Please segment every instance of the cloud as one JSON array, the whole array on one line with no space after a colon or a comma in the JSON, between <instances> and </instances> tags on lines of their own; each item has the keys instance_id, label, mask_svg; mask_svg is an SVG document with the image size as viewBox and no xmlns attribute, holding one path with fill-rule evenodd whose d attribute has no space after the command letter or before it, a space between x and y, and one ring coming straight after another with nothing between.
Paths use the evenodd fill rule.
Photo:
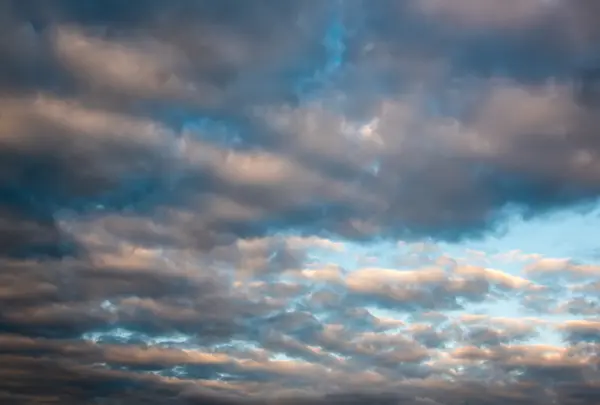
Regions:
<instances>
[{"instance_id":1,"label":"cloud","mask_svg":"<svg viewBox=\"0 0 600 405\"><path fill-rule=\"evenodd\" d=\"M567 334L569 341L574 343L591 341L593 342L597 340L599 336L599 330L600 326L599 322L582 320L580 321L568 321L559 327L563 332Z\"/></svg>"},{"instance_id":2,"label":"cloud","mask_svg":"<svg viewBox=\"0 0 600 405\"><path fill-rule=\"evenodd\" d=\"M202 266L182 249L174 255L164 250L109 248L105 245L88 245L88 252L96 255L83 262L60 260L43 262L16 260L3 262L2 318L1 353L11 370L17 370L25 362L33 362L31 373L44 364L56 362L79 370L72 383L99 373L107 378L124 379L123 386L108 388L94 381L94 392L60 393L68 398L136 398L142 402L144 381L161 389L156 398L190 401L221 401L269 403L271 395L316 404L326 395L354 391L365 392L365 398L378 398L384 392L405 392L389 395L396 400L415 401L419 398L444 403L448 396L477 399L476 387L450 395L443 386L414 386L416 380L443 382L445 378L499 378L511 384L531 378L547 381L567 381L566 372L594 373L594 365L587 351L554 360L553 354L571 349L523 344L536 336L543 321L464 315L449 323L428 317L426 312L418 323L393 322L372 314L363 306L376 304L378 300L362 301L345 296L340 283L350 289L359 278L369 275L374 283L378 271L355 270L337 279L322 279L316 284L302 285L304 278L284 279L297 273L283 271L270 275L269 281L237 281L227 278L228 269L217 263L234 264L226 255ZM442 270L387 270L388 278L381 285L390 285L389 277L398 277L408 286L418 287L420 282L448 283L454 277L486 277L486 269L474 267L447 273ZM281 243L300 249L308 249L307 256L324 248L343 253L338 243L316 238L290 237L269 248L276 252ZM325 311L307 307L319 285L341 295L337 305L327 307ZM497 391L498 399L517 394L535 404L532 394L511 385L510 391ZM234 246L267 247L267 241L237 241ZM429 308L415 298L410 305L412 309ZM567 379L587 388L585 377ZM502 282L503 278L490 277L488 283ZM258 251L251 249L244 251L252 257ZM579 325L565 324L565 332ZM369 287L366 278L356 285ZM39 393L52 394L41 386ZM445 299L437 293L431 299ZM312 391L316 396L302 399ZM234 269L243 273L243 266Z\"/></svg>"},{"instance_id":3,"label":"cloud","mask_svg":"<svg viewBox=\"0 0 600 405\"><path fill-rule=\"evenodd\" d=\"M340 111L326 95L298 106L286 99L262 100L250 108L233 103L224 113L249 123L250 134L237 134L238 138L257 139L255 145L234 146L234 139L214 139L210 122L182 105L178 116L159 106L133 109L128 103L112 102L120 111L111 111L109 100L98 91L115 87L125 97L146 97L138 92L164 98L168 92L182 93L185 79L196 84L197 78L180 79L177 72L190 56L175 43L144 38L124 39L103 39L85 34L81 30L57 26L54 43L60 58L100 86L100 90L81 89L79 99L50 96L5 99L7 118L3 127L13 154L15 147L29 165L54 165L57 176L76 176L61 183L93 187L96 192L109 186L110 199L138 206L197 204L227 202L237 229L262 235L271 227L303 227L309 234L319 229L349 237L371 238L379 233L400 237L419 237L431 234L441 238L461 238L491 227L507 206L516 205L532 213L583 201L596 195L598 179L594 178L596 155L591 134L598 123L592 111L577 104L568 85L523 85L512 80L462 79L452 87L411 89L394 96L384 95L352 110L342 105ZM56 133L57 141L45 148L23 143L37 138L35 133ZM81 173L62 174L61 167L75 163L79 158L89 162L89 169ZM84 190L66 190L58 208L67 205ZM105 195L86 199L89 206L104 204ZM541 147L553 158L541 161L535 154ZM434 97L439 99L436 114L426 104ZM352 111L374 115L363 123ZM72 139L81 139L58 150L50 148ZM94 58L114 60L107 70ZM157 195L170 195L175 201L156 200ZM191 126L184 122L195 116L199 124ZM260 212L278 212L268 219ZM162 83L158 76L175 77Z\"/></svg>"},{"instance_id":4,"label":"cloud","mask_svg":"<svg viewBox=\"0 0 600 405\"><path fill-rule=\"evenodd\" d=\"M572 260L566 259L542 258L528 265L525 270L527 273L541 277L550 274L566 277L573 280L582 279L596 279L600 274L599 269L594 265L589 265L574 263Z\"/></svg>"},{"instance_id":5,"label":"cloud","mask_svg":"<svg viewBox=\"0 0 600 405\"><path fill-rule=\"evenodd\" d=\"M380 300L382 306L401 307L406 305L410 308L433 310L440 309L457 309L462 307L465 302L477 302L491 298L496 294L496 290L525 290L531 286L530 282L524 279L506 274L500 271L473 266L469 267L458 266L450 271L446 271L441 267L435 267L401 271L389 269L366 268L357 270L351 273L344 282L350 292L359 296L369 296L373 299Z\"/></svg>"},{"instance_id":6,"label":"cloud","mask_svg":"<svg viewBox=\"0 0 600 405\"><path fill-rule=\"evenodd\" d=\"M462 99L448 99L433 116L422 104L432 97L439 99L440 95L437 91L400 94L395 101L385 100L378 103L372 120L348 130L348 117L332 115L318 105L291 111L287 108L263 114L272 127L289 137L292 145L298 143L295 155L312 167L322 167L323 173L346 177L378 197L378 202L348 205L347 227L354 227L358 233L436 234L442 237L452 237L452 232L465 233L490 224L508 206L518 206L529 212L536 212L571 203L584 202L595 194L596 182L593 176L595 162L594 141L585 134L597 125L587 109L577 104L573 92L567 84L524 87L511 81L464 80L455 84L457 95L466 91L478 99L462 106L465 115L443 109L448 108L456 109ZM536 152L542 147L552 159L542 161L536 157ZM572 136L581 141L569 147ZM444 201L444 207L436 206L435 201Z\"/></svg>"},{"instance_id":7,"label":"cloud","mask_svg":"<svg viewBox=\"0 0 600 405\"><path fill-rule=\"evenodd\" d=\"M152 42L130 45L110 42L86 36L74 29L61 28L55 33L54 46L57 56L70 68L97 86L107 86L115 88L121 91L128 89L136 94L164 96L174 95L183 96L194 91L191 81L188 85L176 76L177 66L183 62L175 49L171 49L167 46ZM108 65L103 63L110 61Z\"/></svg>"},{"instance_id":8,"label":"cloud","mask_svg":"<svg viewBox=\"0 0 600 405\"><path fill-rule=\"evenodd\" d=\"M533 0L505 2L501 4L490 1L485 1L460 0L451 7L447 3L434 0L421 0L415 2L417 10L441 20L448 19L454 20L458 23L472 25L479 28L499 27L504 28L520 28L535 25L536 21L548 18L557 7L556 2L550 1L549 2Z\"/></svg>"},{"instance_id":9,"label":"cloud","mask_svg":"<svg viewBox=\"0 0 600 405\"><path fill-rule=\"evenodd\" d=\"M458 243L496 234L511 215L542 218L554 210L585 207L599 197L598 121L593 88L576 89L583 68L588 85L594 85L595 23L592 3L457 1L452 7L430 0L365 2L233 2L185 1L133 3L114 1L22 0L0 4L0 244L0 401L11 404L289 404L362 403L451 405L468 403L583 404L598 402L597 321L583 318L596 316L597 264L499 244L499 251L457 248ZM532 310L536 317L523 318L522 307Z\"/></svg>"}]
</instances>

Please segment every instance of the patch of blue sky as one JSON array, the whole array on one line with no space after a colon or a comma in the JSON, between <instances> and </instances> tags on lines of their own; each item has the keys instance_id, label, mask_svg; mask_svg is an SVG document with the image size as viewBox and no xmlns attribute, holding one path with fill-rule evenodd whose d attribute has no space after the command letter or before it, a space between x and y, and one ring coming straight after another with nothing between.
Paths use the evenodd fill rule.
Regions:
<instances>
[{"instance_id":1,"label":"patch of blue sky","mask_svg":"<svg viewBox=\"0 0 600 405\"><path fill-rule=\"evenodd\" d=\"M597 231L600 227L600 206L596 205L592 210L563 210L535 218L525 220L519 217L512 218L508 223L503 234L491 234L479 240L471 241L466 245L441 243L443 251L462 251L466 248L478 250L490 256L518 250L526 254L539 254L547 257L560 258L572 258L576 260L597 260L600 252L597 243Z\"/></svg>"},{"instance_id":2,"label":"patch of blue sky","mask_svg":"<svg viewBox=\"0 0 600 405\"><path fill-rule=\"evenodd\" d=\"M212 349L225 352L232 351L255 351L262 350L261 346L255 342L247 340L234 339L229 341L225 343L217 344L212 346Z\"/></svg>"},{"instance_id":3,"label":"patch of blue sky","mask_svg":"<svg viewBox=\"0 0 600 405\"><path fill-rule=\"evenodd\" d=\"M325 63L317 67L310 75L298 78L296 82L296 92L300 99L304 101L308 101L313 100L315 91L318 93L332 81L338 71L342 68L347 45L345 44L347 33L343 17L343 0L338 0L332 4L331 17L323 36L322 42L325 52Z\"/></svg>"},{"instance_id":4,"label":"patch of blue sky","mask_svg":"<svg viewBox=\"0 0 600 405\"><path fill-rule=\"evenodd\" d=\"M152 336L136 331L130 330L126 328L114 328L114 329L99 331L92 331L84 333L80 338L96 343L112 343L127 344L137 342L144 342L144 343L158 346L169 347L177 346L188 347L192 337L188 335L180 333L176 333L165 335Z\"/></svg>"},{"instance_id":5,"label":"patch of blue sky","mask_svg":"<svg viewBox=\"0 0 600 405\"><path fill-rule=\"evenodd\" d=\"M346 50L345 39L346 35L347 35L343 20L342 9L343 0L338 0L335 7L332 20L327 30L323 40L323 44L327 51L327 60L323 72L324 76L330 76L340 69L343 63L344 55Z\"/></svg>"},{"instance_id":6,"label":"patch of blue sky","mask_svg":"<svg viewBox=\"0 0 600 405\"><path fill-rule=\"evenodd\" d=\"M80 337L84 340L87 340L95 343L99 343L109 338L115 338L126 342L136 336L136 332L132 331L122 328L116 328L111 330L105 331L94 331L86 332Z\"/></svg>"},{"instance_id":7,"label":"patch of blue sky","mask_svg":"<svg viewBox=\"0 0 600 405\"><path fill-rule=\"evenodd\" d=\"M274 353L270 353L269 358L270 360L275 361L296 361L300 360L298 358L294 356L290 356L282 352L276 352Z\"/></svg>"},{"instance_id":8,"label":"patch of blue sky","mask_svg":"<svg viewBox=\"0 0 600 405\"><path fill-rule=\"evenodd\" d=\"M390 320L399 321L407 324L411 323L411 315L409 312L383 308L375 306L368 306L366 309L374 316L382 320Z\"/></svg>"},{"instance_id":9,"label":"patch of blue sky","mask_svg":"<svg viewBox=\"0 0 600 405\"><path fill-rule=\"evenodd\" d=\"M188 118L182 125L182 132L185 134L193 134L202 139L228 147L236 147L242 145L243 141L242 136L241 138L242 129L229 121L222 121L207 117Z\"/></svg>"},{"instance_id":10,"label":"patch of blue sky","mask_svg":"<svg viewBox=\"0 0 600 405\"><path fill-rule=\"evenodd\" d=\"M578 210L565 210L546 216L525 220L516 217L509 223L504 234L497 236L491 236L466 244L442 244L442 249L446 252L455 252L459 255L464 254L469 249L474 249L484 254L490 267L498 268L512 274L521 275L526 260L503 261L497 256L513 251L553 258L566 258L587 263L598 261L598 251L596 239L597 231L600 227L600 210L596 208L585 212ZM541 327L539 336L534 340L539 343L563 345L563 338L556 328L559 324L569 320L586 318L568 313L538 314L540 320L546 322L547 326ZM495 317L524 318L532 315L525 312L517 299L483 304L469 310ZM561 293L549 292L557 305L573 297L571 292L563 288Z\"/></svg>"},{"instance_id":11,"label":"patch of blue sky","mask_svg":"<svg viewBox=\"0 0 600 405\"><path fill-rule=\"evenodd\" d=\"M362 243L344 240L339 240L345 247L343 251L336 251L312 250L308 253L312 263L311 267L316 269L327 264L334 264L340 267L343 275L357 270L366 267L375 268L397 268L397 256L399 252L397 244L392 241L384 241L368 243ZM338 242L338 240L333 240L334 242Z\"/></svg>"},{"instance_id":12,"label":"patch of blue sky","mask_svg":"<svg viewBox=\"0 0 600 405\"><path fill-rule=\"evenodd\" d=\"M479 240L457 243L450 243L427 241L420 243L409 243L401 241L383 241L368 243L362 243L344 240L332 240L344 244L344 251L313 249L309 251L309 268L317 269L328 264L334 264L340 267L345 274L364 268L388 268L401 270L418 269L418 263L425 265L434 263L436 258L442 255L470 264L485 266L505 271L510 274L523 276L522 271L528 261L518 259L506 260L510 251L518 251L524 254L536 254L546 257L568 257L578 261L587 262L597 260L598 250L595 236L600 228L600 210L596 209L586 212L571 210L566 210L545 216L526 220L516 217L510 220L505 233L500 235L491 235ZM498 318L525 319L536 315L526 312L517 298L476 304L467 304L463 310L444 312L455 319L465 314L479 314ZM539 327L539 336L532 338L531 342L550 344L562 344L562 337L555 326L571 319L581 319L585 317L563 314L540 314L536 316L548 325ZM411 323L411 312L369 307L371 314L379 318ZM572 297L571 292L566 291L554 297L557 304ZM405 259L412 255L416 257L414 268Z\"/></svg>"}]
</instances>

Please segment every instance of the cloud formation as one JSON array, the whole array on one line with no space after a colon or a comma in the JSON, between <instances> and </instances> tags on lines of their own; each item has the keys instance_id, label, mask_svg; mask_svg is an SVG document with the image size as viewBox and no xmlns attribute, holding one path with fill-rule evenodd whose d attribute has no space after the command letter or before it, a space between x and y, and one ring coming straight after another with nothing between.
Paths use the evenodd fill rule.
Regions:
<instances>
[{"instance_id":1,"label":"cloud formation","mask_svg":"<svg viewBox=\"0 0 600 405\"><path fill-rule=\"evenodd\" d=\"M192 1L148 2L20 0L0 4L0 256L0 401L9 404L326 404L594 404L600 399L598 263L501 246L493 253L455 248L500 233L510 217L543 218L555 211L592 206L600 194L600 164L598 104L597 25L592 1L360 1Z\"/></svg>"}]
</instances>

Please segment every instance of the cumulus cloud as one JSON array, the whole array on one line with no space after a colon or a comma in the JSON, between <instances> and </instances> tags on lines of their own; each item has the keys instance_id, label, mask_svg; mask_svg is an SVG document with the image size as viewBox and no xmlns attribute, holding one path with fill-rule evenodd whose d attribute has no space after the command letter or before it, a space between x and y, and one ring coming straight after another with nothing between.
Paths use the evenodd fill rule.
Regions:
<instances>
[{"instance_id":1,"label":"cumulus cloud","mask_svg":"<svg viewBox=\"0 0 600 405\"><path fill-rule=\"evenodd\" d=\"M192 82L187 87L185 82L176 76L177 65L183 63L181 56L177 55L177 51L159 43L134 44L130 45L105 41L92 37L88 37L74 29L61 28L56 31L54 39L54 50L61 61L71 69L98 86L108 86L121 90L129 89L133 92L144 95L150 95L155 94L159 96L178 95L182 96L193 91Z\"/></svg>"},{"instance_id":2,"label":"cumulus cloud","mask_svg":"<svg viewBox=\"0 0 600 405\"><path fill-rule=\"evenodd\" d=\"M572 279L597 279L600 275L600 268L594 265L581 264L575 263L571 260L567 259L541 258L528 265L525 269L527 273L541 277L543 277L550 274L562 276Z\"/></svg>"},{"instance_id":3,"label":"cumulus cloud","mask_svg":"<svg viewBox=\"0 0 600 405\"><path fill-rule=\"evenodd\" d=\"M147 404L415 404L448 405L469 403L584 404L598 402L598 321L584 318L597 316L598 267L595 263L518 250L456 252L456 244L495 232L514 213L539 217L553 210L583 206L599 197L600 186L594 62L597 31L592 2L492 1L323 1L279 2L149 1L142 5L119 1L23 0L0 4L0 257L0 401L9 404ZM523 307L535 313L523 318Z\"/></svg>"}]
</instances>

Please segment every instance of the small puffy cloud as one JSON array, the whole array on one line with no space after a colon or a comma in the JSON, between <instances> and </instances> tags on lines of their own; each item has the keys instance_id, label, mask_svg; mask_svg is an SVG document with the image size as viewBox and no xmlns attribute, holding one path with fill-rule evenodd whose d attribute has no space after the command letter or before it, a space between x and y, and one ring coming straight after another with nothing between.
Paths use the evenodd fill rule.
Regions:
<instances>
[{"instance_id":1,"label":"small puffy cloud","mask_svg":"<svg viewBox=\"0 0 600 405\"><path fill-rule=\"evenodd\" d=\"M600 267L592 264L580 264L570 259L550 258L540 258L525 267L524 272L534 277L546 278L551 277L562 277L571 280L597 279L600 275Z\"/></svg>"},{"instance_id":2,"label":"small puffy cloud","mask_svg":"<svg viewBox=\"0 0 600 405\"><path fill-rule=\"evenodd\" d=\"M406 305L410 308L429 309L456 309L461 307L464 302L478 302L492 297L496 289L509 291L525 290L532 286L531 282L520 277L510 275L501 271L475 266L458 266L449 271L441 267L432 267L413 270L404 270L373 268L360 269L350 273L345 279L345 283L349 291L358 295L375 297L381 300L383 306L402 306Z\"/></svg>"},{"instance_id":3,"label":"small puffy cloud","mask_svg":"<svg viewBox=\"0 0 600 405\"><path fill-rule=\"evenodd\" d=\"M574 344L581 342L597 342L600 337L600 322L592 320L574 320L572 321L567 321L559 325L558 326L559 330L565 334L568 341Z\"/></svg>"},{"instance_id":4,"label":"small puffy cloud","mask_svg":"<svg viewBox=\"0 0 600 405\"><path fill-rule=\"evenodd\" d=\"M557 312L567 314L586 316L595 316L600 314L600 303L597 299L589 298L590 297L576 297L563 302L558 305Z\"/></svg>"},{"instance_id":5,"label":"small puffy cloud","mask_svg":"<svg viewBox=\"0 0 600 405\"><path fill-rule=\"evenodd\" d=\"M525 318L521 319L492 317L481 315L468 314L460 316L457 324L464 330L461 337L468 344L479 347L484 347L497 346L503 344L513 344L530 340L536 337L540 332L540 328L544 327L545 323L542 319L536 318Z\"/></svg>"}]
</instances>

